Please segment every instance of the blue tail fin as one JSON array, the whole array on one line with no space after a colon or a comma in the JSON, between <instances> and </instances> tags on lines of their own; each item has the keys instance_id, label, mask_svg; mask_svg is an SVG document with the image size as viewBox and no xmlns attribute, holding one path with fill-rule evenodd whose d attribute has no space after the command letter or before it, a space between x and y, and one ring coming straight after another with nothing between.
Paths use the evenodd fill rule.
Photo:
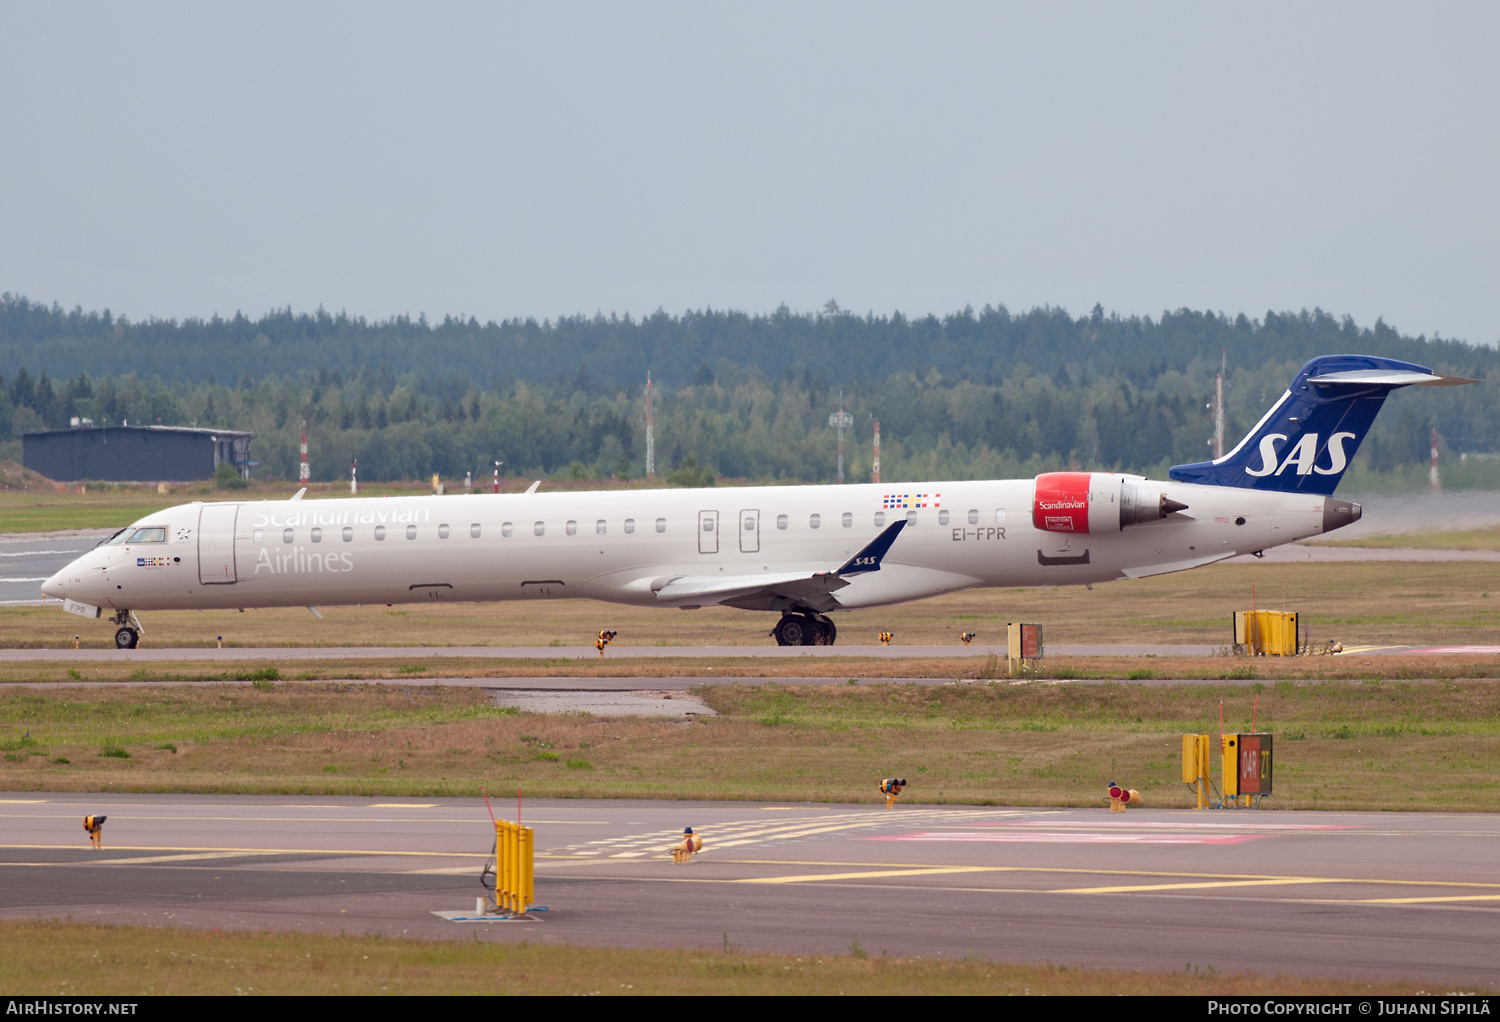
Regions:
<instances>
[{"instance_id":1,"label":"blue tail fin","mask_svg":"<svg viewBox=\"0 0 1500 1022\"><path fill-rule=\"evenodd\" d=\"M1315 358L1302 367L1288 390L1234 450L1213 461L1171 467L1170 479L1183 482L1328 495L1333 493L1390 391L1412 385L1453 385L1476 381L1436 375L1427 367L1373 356L1335 355Z\"/></svg>"}]
</instances>

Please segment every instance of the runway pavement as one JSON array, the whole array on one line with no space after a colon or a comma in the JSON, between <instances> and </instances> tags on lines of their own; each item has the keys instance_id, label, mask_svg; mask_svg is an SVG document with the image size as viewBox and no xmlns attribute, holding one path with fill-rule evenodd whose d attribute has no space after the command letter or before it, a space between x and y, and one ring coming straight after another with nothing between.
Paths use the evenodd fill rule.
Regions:
<instances>
[{"instance_id":1,"label":"runway pavement","mask_svg":"<svg viewBox=\"0 0 1500 1022\"><path fill-rule=\"evenodd\" d=\"M90 662L135 663L281 661L308 661L332 659L412 659L583 660L595 662L601 659L593 647L258 647L206 648L192 647L116 649L0 649L0 662ZM859 657L882 659L936 659L995 656L1003 660L1008 656L1004 645L891 645L887 646L841 645L830 647L728 646L610 646L603 660L640 659L715 659L736 658L779 659ZM1224 655L1224 645L1080 645L1048 644L1045 653L1052 657L1207 657ZM1385 655L1500 654L1500 645L1410 646L1349 646L1342 655Z\"/></svg>"},{"instance_id":2,"label":"runway pavement","mask_svg":"<svg viewBox=\"0 0 1500 1022\"><path fill-rule=\"evenodd\" d=\"M96 529L82 534L70 533L31 537L13 535L0 537L0 606L37 604L41 601L40 584L63 567L95 546L101 540Z\"/></svg>"},{"instance_id":3,"label":"runway pavement","mask_svg":"<svg viewBox=\"0 0 1500 1022\"><path fill-rule=\"evenodd\" d=\"M536 829L538 902L549 907L535 923L454 923L434 912L471 913L494 833L481 800L434 799L18 794L0 800L0 915L150 925L290 929L499 941L847 953L856 943L871 955L980 956L993 960L1161 970L1198 969L1417 981L1445 986L1500 986L1493 948L1500 933L1500 884L1493 867L1500 816L1454 814L1057 810L1027 808L605 801L525 802L521 820ZM706 851L688 865L673 866L666 850L688 824L705 837ZM87 813L105 813L104 851L90 851L80 820ZM495 798L496 812L514 819L515 800Z\"/></svg>"}]
</instances>

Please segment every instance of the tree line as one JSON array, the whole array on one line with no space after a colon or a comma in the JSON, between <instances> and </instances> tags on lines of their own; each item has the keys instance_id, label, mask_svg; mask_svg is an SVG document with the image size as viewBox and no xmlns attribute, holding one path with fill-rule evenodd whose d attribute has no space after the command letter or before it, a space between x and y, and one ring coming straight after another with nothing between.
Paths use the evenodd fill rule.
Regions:
<instances>
[{"instance_id":1,"label":"tree line","mask_svg":"<svg viewBox=\"0 0 1500 1022\"><path fill-rule=\"evenodd\" d=\"M873 420L881 422L884 481L1021 477L1065 467L1136 472L1162 478L1170 465L1208 458L1214 371L1205 362L1159 372L1144 387L1124 371L1073 378L1017 364L999 382L978 381L967 374L904 370L835 387L822 374L784 369L775 376L721 359L714 370L655 393L655 446L658 476L691 485L722 477L765 482L828 482L836 478L837 442L828 416L842 407L854 418L846 437L846 479L866 482L871 474ZM196 425L254 431L255 477L296 479L300 425L307 422L314 480L345 479L356 457L364 480L487 477L499 459L507 475L631 479L645 473L644 388L578 380L514 381L495 389L471 382L460 392L427 376L365 367L347 374L326 368L222 383L81 373L58 380L24 367L0 382L0 430L11 437L42 428L66 428L73 417L111 424ZM1398 391L1359 454L1355 474L1408 476L1427 460L1429 431L1437 421L1445 454L1500 450L1500 409L1483 386ZM1231 369L1226 385L1227 435L1232 445L1281 394L1300 363L1300 358ZM18 459L20 444L13 438L0 454Z\"/></svg>"}]
</instances>

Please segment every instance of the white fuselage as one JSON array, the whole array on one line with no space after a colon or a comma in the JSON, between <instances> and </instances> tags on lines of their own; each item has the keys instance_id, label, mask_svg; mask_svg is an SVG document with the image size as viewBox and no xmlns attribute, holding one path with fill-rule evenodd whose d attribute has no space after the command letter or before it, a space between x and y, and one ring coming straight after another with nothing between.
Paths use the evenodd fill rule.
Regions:
<instances>
[{"instance_id":1,"label":"white fuselage","mask_svg":"<svg viewBox=\"0 0 1500 1022\"><path fill-rule=\"evenodd\" d=\"M665 581L680 577L708 578L832 571L902 515L909 518L879 570L855 576L834 594L832 610L895 603L973 587L1085 584L1178 571L1322 533L1325 497L1177 483L1148 484L1188 509L1157 520L1110 531L1066 534L1037 530L1032 521L1033 480L688 489L193 503L147 515L131 527L164 527L162 541L106 543L75 561L42 586L45 594L112 611L502 600L577 597L644 605L697 605L657 596Z\"/></svg>"}]
</instances>

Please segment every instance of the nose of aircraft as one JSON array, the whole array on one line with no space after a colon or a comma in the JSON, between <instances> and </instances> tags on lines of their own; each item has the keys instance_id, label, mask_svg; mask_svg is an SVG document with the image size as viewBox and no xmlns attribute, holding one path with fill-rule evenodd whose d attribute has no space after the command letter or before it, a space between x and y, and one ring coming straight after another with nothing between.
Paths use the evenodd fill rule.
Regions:
<instances>
[{"instance_id":1,"label":"nose of aircraft","mask_svg":"<svg viewBox=\"0 0 1500 1022\"><path fill-rule=\"evenodd\" d=\"M41 590L44 595L52 598L63 599L68 595L69 590L65 582L65 578L68 568L64 568L53 575L42 583Z\"/></svg>"}]
</instances>

